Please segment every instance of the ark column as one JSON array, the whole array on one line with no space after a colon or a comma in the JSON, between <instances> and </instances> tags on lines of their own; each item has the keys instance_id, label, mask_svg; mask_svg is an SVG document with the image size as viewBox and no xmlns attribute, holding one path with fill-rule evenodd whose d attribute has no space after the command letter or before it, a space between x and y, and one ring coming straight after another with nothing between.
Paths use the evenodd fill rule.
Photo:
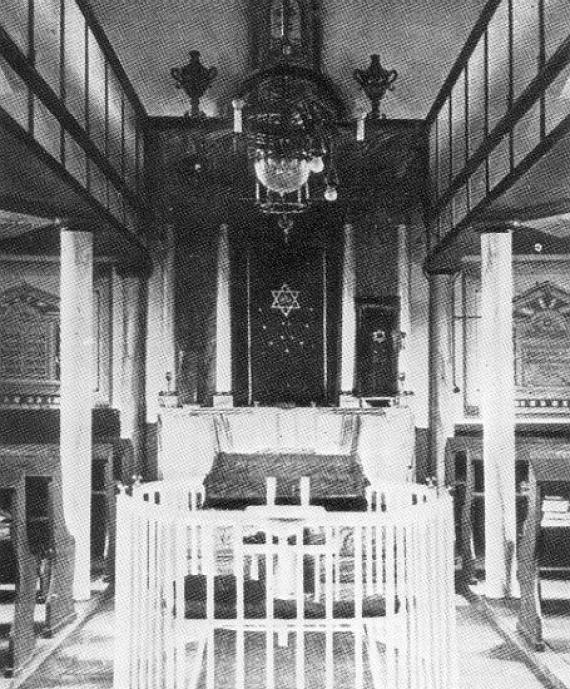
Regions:
<instances>
[{"instance_id":1,"label":"ark column","mask_svg":"<svg viewBox=\"0 0 570 689\"><path fill-rule=\"evenodd\" d=\"M481 393L485 498L485 565L486 573L485 594L491 598L502 598L517 595L516 566L515 437L514 362L512 309L513 289L512 258L512 236L510 227L483 228L481 236L481 274L482 286L481 309Z\"/></svg>"},{"instance_id":2,"label":"ark column","mask_svg":"<svg viewBox=\"0 0 570 689\"><path fill-rule=\"evenodd\" d=\"M343 230L344 244L342 278L341 331L341 356L340 369L341 373L339 403L339 407L359 407L359 401L354 393L355 385L356 345L356 314L355 309L356 287L356 278L353 227L351 223L345 223Z\"/></svg>"},{"instance_id":3,"label":"ark column","mask_svg":"<svg viewBox=\"0 0 570 689\"><path fill-rule=\"evenodd\" d=\"M129 266L124 268L123 282L124 290L124 318L123 381L121 420L121 436L132 440L134 454L135 472L148 475L145 458L144 437L146 400L145 395L145 353L147 290L147 274L138 267L136 269Z\"/></svg>"},{"instance_id":4,"label":"ark column","mask_svg":"<svg viewBox=\"0 0 570 689\"><path fill-rule=\"evenodd\" d=\"M60 447L64 516L66 526L75 541L75 555L73 585L73 596L75 600L87 600L90 596L90 553L91 507L93 360L92 322L93 314L93 238L91 232L65 226L61 228L60 320Z\"/></svg>"},{"instance_id":5,"label":"ark column","mask_svg":"<svg viewBox=\"0 0 570 689\"><path fill-rule=\"evenodd\" d=\"M401 395L406 395L408 389L409 363L408 349L406 339L410 335L411 325L410 282L410 261L408 237L408 227L401 223L397 228L398 268L398 293L400 304L400 317L399 321L400 339L400 351L398 357L398 390Z\"/></svg>"},{"instance_id":6,"label":"ark column","mask_svg":"<svg viewBox=\"0 0 570 689\"><path fill-rule=\"evenodd\" d=\"M227 224L222 224L219 229L217 261L216 310L215 386L213 401L213 407L233 407L232 380L232 347L230 293L230 263L229 240L229 229Z\"/></svg>"},{"instance_id":7,"label":"ark column","mask_svg":"<svg viewBox=\"0 0 570 689\"><path fill-rule=\"evenodd\" d=\"M449 388L451 384L449 373L450 354L448 344L448 329L450 325L450 276L446 274L432 274L429 278L429 437L429 446L430 470L435 476L439 487L446 484L445 457L445 446L448 437L451 433L453 420L450 416L449 401Z\"/></svg>"},{"instance_id":8,"label":"ark column","mask_svg":"<svg viewBox=\"0 0 570 689\"><path fill-rule=\"evenodd\" d=\"M176 359L174 323L174 300L175 260L174 229L170 224L165 227L164 240L155 245L153 253L153 269L148 281L147 314L146 381L146 407L147 423L156 423L159 410L159 393L175 392L177 388L178 363ZM178 399L173 395L161 398L168 404Z\"/></svg>"}]
</instances>

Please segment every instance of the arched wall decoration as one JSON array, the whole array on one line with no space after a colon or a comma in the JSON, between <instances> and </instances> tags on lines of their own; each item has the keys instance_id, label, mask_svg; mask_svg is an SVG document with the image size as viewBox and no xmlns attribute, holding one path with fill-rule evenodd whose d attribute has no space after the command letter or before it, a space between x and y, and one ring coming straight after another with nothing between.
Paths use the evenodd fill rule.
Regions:
<instances>
[{"instance_id":1,"label":"arched wall decoration","mask_svg":"<svg viewBox=\"0 0 570 689\"><path fill-rule=\"evenodd\" d=\"M548 400L559 397L567 398L570 394L570 294L548 281L536 285L516 298L513 303L515 355L515 379L518 398L532 398Z\"/></svg>"},{"instance_id":2,"label":"arched wall decoration","mask_svg":"<svg viewBox=\"0 0 570 689\"><path fill-rule=\"evenodd\" d=\"M54 404L59 391L59 297L34 287L26 283L22 283L3 292L0 296L0 403L20 405Z\"/></svg>"}]
</instances>

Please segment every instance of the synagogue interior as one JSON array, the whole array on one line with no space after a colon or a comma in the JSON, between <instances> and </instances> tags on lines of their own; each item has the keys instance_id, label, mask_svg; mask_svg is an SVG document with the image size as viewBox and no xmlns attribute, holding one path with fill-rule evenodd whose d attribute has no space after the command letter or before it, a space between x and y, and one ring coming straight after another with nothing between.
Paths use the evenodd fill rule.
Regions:
<instances>
[{"instance_id":1,"label":"synagogue interior","mask_svg":"<svg viewBox=\"0 0 570 689\"><path fill-rule=\"evenodd\" d=\"M570 634L551 620L570 613L570 13L567 0L434 0L370 3L359 0L229 0L188 4L99 0L3 0L0 15L0 672L11 682L24 673L43 641L64 632L97 589L115 597L117 639L130 662L115 664L114 687L215 687L229 656L233 686L255 685L250 665L265 634L264 687L273 687L275 660L288 647L297 689L305 686L310 655L332 666L335 645L344 633L354 677L346 686L454 688L456 673L454 592L473 590L493 607L511 600L520 642L538 653L556 636L570 676ZM337 686L323 669L322 687Z\"/></svg>"}]
</instances>

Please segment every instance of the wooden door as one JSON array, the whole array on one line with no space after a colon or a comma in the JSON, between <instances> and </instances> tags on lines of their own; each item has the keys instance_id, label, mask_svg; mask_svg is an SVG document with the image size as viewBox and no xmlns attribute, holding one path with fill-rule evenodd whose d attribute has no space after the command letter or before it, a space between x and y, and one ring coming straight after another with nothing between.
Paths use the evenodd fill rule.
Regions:
<instances>
[{"instance_id":1,"label":"wooden door","mask_svg":"<svg viewBox=\"0 0 570 689\"><path fill-rule=\"evenodd\" d=\"M359 396L375 397L396 395L398 390L397 377L399 338L398 305L389 301L384 302L368 300L358 303L357 308L357 392Z\"/></svg>"}]
</instances>

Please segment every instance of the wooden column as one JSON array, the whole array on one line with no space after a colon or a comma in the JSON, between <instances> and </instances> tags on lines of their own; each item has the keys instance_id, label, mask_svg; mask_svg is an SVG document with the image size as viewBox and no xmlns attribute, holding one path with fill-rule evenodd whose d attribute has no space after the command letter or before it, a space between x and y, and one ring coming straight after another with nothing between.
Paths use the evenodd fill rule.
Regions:
<instances>
[{"instance_id":1,"label":"wooden column","mask_svg":"<svg viewBox=\"0 0 570 689\"><path fill-rule=\"evenodd\" d=\"M217 263L216 308L216 338L215 373L215 390L213 398L213 406L220 407L233 407L232 380L232 347L230 293L230 263L229 240L229 229L227 224L222 224L219 229Z\"/></svg>"},{"instance_id":2,"label":"wooden column","mask_svg":"<svg viewBox=\"0 0 570 689\"><path fill-rule=\"evenodd\" d=\"M123 369L122 381L121 436L130 439L133 445L135 466L137 473L145 474L144 447L145 407L145 348L146 326L146 277L141 274L129 272L123 278L125 300L124 315L125 319L124 326Z\"/></svg>"},{"instance_id":3,"label":"wooden column","mask_svg":"<svg viewBox=\"0 0 570 689\"><path fill-rule=\"evenodd\" d=\"M512 310L513 288L512 261L512 236L510 230L497 231L492 228L481 233L481 275L482 285L481 308L481 394L485 496L485 543L486 595L491 598L502 598L517 594L516 569L515 457L514 363Z\"/></svg>"},{"instance_id":4,"label":"wooden column","mask_svg":"<svg viewBox=\"0 0 570 689\"><path fill-rule=\"evenodd\" d=\"M178 389L179 382L177 378L179 371L179 365L175 336L175 292L176 270L176 254L175 231L173 225L168 225L166 236L166 246L164 258L163 283L163 312L162 316L163 330L163 348L165 364L172 373L173 389Z\"/></svg>"},{"instance_id":5,"label":"wooden column","mask_svg":"<svg viewBox=\"0 0 570 689\"><path fill-rule=\"evenodd\" d=\"M345 223L343 230L343 248L342 289L341 318L341 341L340 384L339 407L352 407L359 406L359 400L354 396L355 382L356 352L356 312L355 308L356 288L356 271L354 241L354 230L351 223Z\"/></svg>"},{"instance_id":6,"label":"wooden column","mask_svg":"<svg viewBox=\"0 0 570 689\"><path fill-rule=\"evenodd\" d=\"M167 368L167 362L163 345L163 319L165 307L164 300L164 248L158 244L153 247L153 260L152 273L149 278L148 285L148 301L147 305L148 319L146 350L146 404L147 422L152 423L156 422L159 409L159 393L167 390L166 375L168 371L172 377L174 372ZM170 389L174 391L174 381L171 380Z\"/></svg>"},{"instance_id":7,"label":"wooden column","mask_svg":"<svg viewBox=\"0 0 570 689\"><path fill-rule=\"evenodd\" d=\"M429 445L430 469L435 475L439 486L445 485L445 447L448 435L451 431L450 426L448 398L450 381L448 379L448 363L449 355L448 348L449 288L450 276L442 274L434 274L429 276Z\"/></svg>"},{"instance_id":8,"label":"wooden column","mask_svg":"<svg viewBox=\"0 0 570 689\"><path fill-rule=\"evenodd\" d=\"M157 245L153 253L153 269L148 281L146 368L146 406L147 422L156 423L159 407L159 393L168 390L167 373L170 378L170 392L177 390L177 380L178 366L174 335L174 297L175 263L174 230L170 225L166 230L165 244Z\"/></svg>"},{"instance_id":9,"label":"wooden column","mask_svg":"<svg viewBox=\"0 0 570 689\"><path fill-rule=\"evenodd\" d=\"M120 412L123 406L124 380L125 327L126 312L125 301L125 292L123 279L116 266L113 266L112 279L112 369L111 392L111 405Z\"/></svg>"},{"instance_id":10,"label":"wooden column","mask_svg":"<svg viewBox=\"0 0 570 689\"><path fill-rule=\"evenodd\" d=\"M93 346L92 335L93 301L93 239L90 231L75 231L63 226L61 234L60 316L61 320L60 331L60 440L64 517L66 525L75 542L75 554L73 592L75 600L84 600L90 597L91 483L92 449Z\"/></svg>"},{"instance_id":11,"label":"wooden column","mask_svg":"<svg viewBox=\"0 0 570 689\"><path fill-rule=\"evenodd\" d=\"M399 326L401 337L400 350L398 356L398 388L400 394L405 394L409 387L409 370L410 366L408 340L410 335L411 325L410 280L410 262L408 238L408 227L402 224L397 227L398 272L398 293L400 304L400 313Z\"/></svg>"}]
</instances>

